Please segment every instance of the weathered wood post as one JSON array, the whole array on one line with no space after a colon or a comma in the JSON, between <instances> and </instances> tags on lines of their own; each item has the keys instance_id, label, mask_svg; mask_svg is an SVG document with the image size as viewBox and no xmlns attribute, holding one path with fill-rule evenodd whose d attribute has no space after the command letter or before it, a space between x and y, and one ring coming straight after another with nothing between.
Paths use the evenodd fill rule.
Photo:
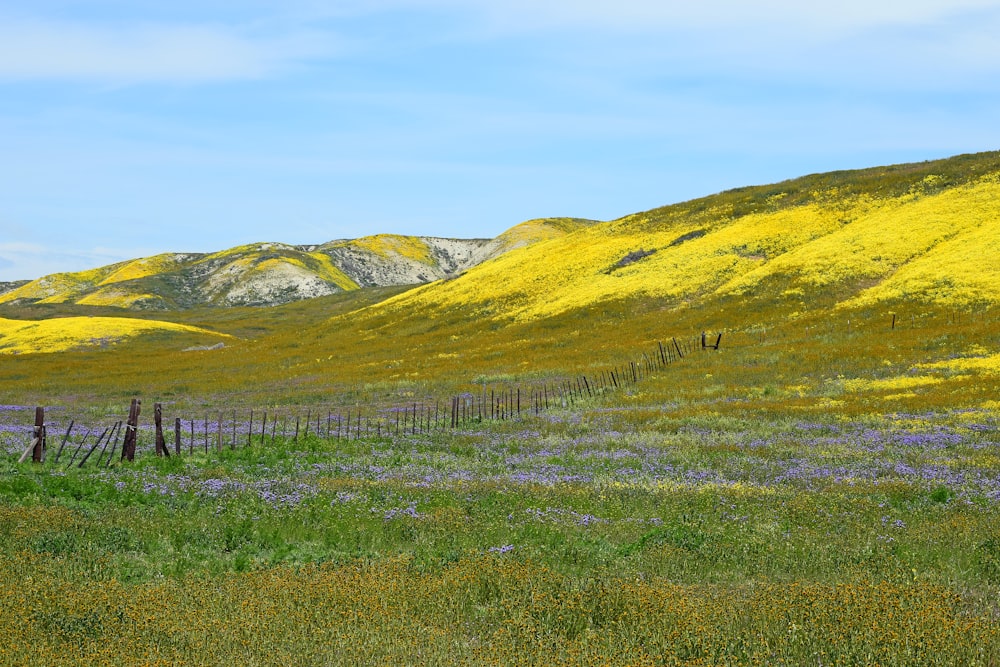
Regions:
<instances>
[{"instance_id":1,"label":"weathered wood post","mask_svg":"<svg viewBox=\"0 0 1000 667\"><path fill-rule=\"evenodd\" d=\"M174 436L175 454L179 456L181 452L181 420L178 416L175 420L174 431Z\"/></svg>"},{"instance_id":2,"label":"weathered wood post","mask_svg":"<svg viewBox=\"0 0 1000 667\"><path fill-rule=\"evenodd\" d=\"M46 444L46 436L44 420L44 407L36 407L35 416L35 421L33 433L34 437L34 447L32 453L32 461L36 463L43 463Z\"/></svg>"},{"instance_id":3,"label":"weathered wood post","mask_svg":"<svg viewBox=\"0 0 1000 667\"><path fill-rule=\"evenodd\" d=\"M138 421L141 409L141 400L137 399L132 399L124 437L122 445L121 460L134 461L137 436L137 431Z\"/></svg>"},{"instance_id":4,"label":"weathered wood post","mask_svg":"<svg viewBox=\"0 0 1000 667\"><path fill-rule=\"evenodd\" d=\"M157 456L163 456L170 457L169 449L166 447L165 442L162 425L162 405L159 403L154 403L155 446L155 452Z\"/></svg>"},{"instance_id":5,"label":"weathered wood post","mask_svg":"<svg viewBox=\"0 0 1000 667\"><path fill-rule=\"evenodd\" d=\"M19 458L17 463L24 463L30 454L32 457L33 462L41 462L41 455L39 450L41 434L44 427L44 410L40 407L36 408L35 422L32 439L30 443ZM41 426L38 422L42 422Z\"/></svg>"}]
</instances>

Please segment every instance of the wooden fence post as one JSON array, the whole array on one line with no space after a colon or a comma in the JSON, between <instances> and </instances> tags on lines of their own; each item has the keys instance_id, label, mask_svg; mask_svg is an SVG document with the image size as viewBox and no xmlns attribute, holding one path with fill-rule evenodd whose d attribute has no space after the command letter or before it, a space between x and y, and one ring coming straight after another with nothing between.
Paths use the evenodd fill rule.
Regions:
<instances>
[{"instance_id":1,"label":"wooden fence post","mask_svg":"<svg viewBox=\"0 0 1000 667\"><path fill-rule=\"evenodd\" d=\"M181 452L181 420L178 416L175 420L174 431L174 436L175 454L179 456Z\"/></svg>"},{"instance_id":2,"label":"wooden fence post","mask_svg":"<svg viewBox=\"0 0 1000 667\"><path fill-rule=\"evenodd\" d=\"M155 452L157 456L170 456L169 450L166 446L162 426L162 407L160 403L154 403L155 446Z\"/></svg>"},{"instance_id":3,"label":"wooden fence post","mask_svg":"<svg viewBox=\"0 0 1000 667\"><path fill-rule=\"evenodd\" d=\"M44 419L44 407L36 407L35 415L34 434L34 438L35 444L32 453L32 461L36 463L41 463L44 458L44 453L46 446L46 437Z\"/></svg>"},{"instance_id":4,"label":"wooden fence post","mask_svg":"<svg viewBox=\"0 0 1000 667\"><path fill-rule=\"evenodd\" d=\"M121 460L134 461L137 436L137 431L138 421L141 410L141 399L132 399L124 437L122 445Z\"/></svg>"}]
</instances>

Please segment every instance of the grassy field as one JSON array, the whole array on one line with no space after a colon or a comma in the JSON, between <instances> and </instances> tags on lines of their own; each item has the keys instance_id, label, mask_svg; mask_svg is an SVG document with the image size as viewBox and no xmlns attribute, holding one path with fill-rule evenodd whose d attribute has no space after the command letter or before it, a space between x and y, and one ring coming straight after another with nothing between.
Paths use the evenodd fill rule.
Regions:
<instances>
[{"instance_id":1,"label":"grassy field","mask_svg":"<svg viewBox=\"0 0 1000 667\"><path fill-rule=\"evenodd\" d=\"M83 468L15 463L34 415L27 407L5 406L0 492L1 661L7 664L40 663L455 664L994 664L1000 657L997 599L1000 577L997 312L947 312L889 321L854 313L851 325L818 318L729 333L720 351L697 352L625 389L513 420L397 437L256 439L250 447L201 450L164 460L151 456L147 434L136 463ZM50 433L58 435L70 417L101 425L102 406L87 411L68 406L50 411ZM430 395L456 388L444 374L436 381L406 383ZM565 358L595 370L603 359L569 348ZM393 391L369 387L369 399L391 401ZM560 377L557 361L536 374Z\"/></svg>"},{"instance_id":2,"label":"grassy field","mask_svg":"<svg viewBox=\"0 0 1000 667\"><path fill-rule=\"evenodd\" d=\"M824 175L724 195L576 231L509 254L453 280L413 289L363 290L270 309L189 310L169 314L169 321L198 329L141 335L108 349L5 355L0 364L0 664L244 664L997 665L1000 658L1000 318L987 250L974 248L993 220L995 155L846 175ZM398 435L388 426L401 409L447 406L451 396L559 386L587 375L592 381L632 362L644 369L641 381L567 400L553 392L547 411ZM138 457L134 463L67 465L85 435L122 418L132 397L145 401ZM93 315L151 320L166 317L107 308L7 304L0 315L15 322ZM162 402L168 423L182 418L183 455L154 457L147 418L152 402ZM645 373L659 342L692 341L704 330L723 344ZM15 463L30 439L35 404L47 407L51 451L45 464ZM323 421L360 409L383 420L377 432L327 438ZM600 257L556 284L544 273L581 258L583 245ZM246 437L250 409L278 420L282 428ZM734 245L730 226L749 222L760 232L755 247ZM813 239L777 251L779 221ZM295 417L321 418L308 435L282 437ZM52 452L71 419L77 426L58 465ZM839 256L833 269L807 273L795 268ZM884 213L896 234L880 240L878 217ZM745 273L709 270L719 256ZM697 276L680 292L667 276ZM946 229L964 210L970 219L954 234ZM538 285L525 287L529 265L539 266ZM181 351L220 339L222 350ZM223 448L217 449L216 419L223 419Z\"/></svg>"}]
</instances>

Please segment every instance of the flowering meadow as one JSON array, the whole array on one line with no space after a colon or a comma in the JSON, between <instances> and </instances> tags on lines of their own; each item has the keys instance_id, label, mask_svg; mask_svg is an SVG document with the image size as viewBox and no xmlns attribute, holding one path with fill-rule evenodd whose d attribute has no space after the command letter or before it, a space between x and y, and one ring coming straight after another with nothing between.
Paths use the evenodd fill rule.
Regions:
<instances>
[{"instance_id":1,"label":"flowering meadow","mask_svg":"<svg viewBox=\"0 0 1000 667\"><path fill-rule=\"evenodd\" d=\"M644 394L670 390L671 368L625 391L505 422L486 422L424 434L337 440L311 434L294 441L268 437L165 459L152 456L148 432L135 463L79 467L49 461L39 466L14 463L30 432L33 410L17 405L0 406L0 548L1 664L162 664L195 663L300 664L921 664L994 664L1000 655L997 597L1000 586L1000 439L997 410L984 408L846 415L815 410L802 415L716 414L645 404ZM51 411L50 441L57 441L68 415ZM720 361L709 352L685 362L689 369Z\"/></svg>"},{"instance_id":2,"label":"flowering meadow","mask_svg":"<svg viewBox=\"0 0 1000 667\"><path fill-rule=\"evenodd\" d=\"M606 223L566 220L563 235L545 235L532 223L507 236L505 244L538 241L448 280L414 288L365 289L272 308L197 309L152 313L73 304L0 303L0 338L23 353L0 357L0 664L505 665L1000 665L1000 321L995 254L1000 155L986 155L821 176L731 192ZM94 445L135 397L143 401L135 462ZM74 332L97 338L90 316L120 317L131 331L164 320L182 326L70 351ZM480 418L481 408L448 420L449 400L506 395L505 419ZM157 458L150 423L153 403L162 403L168 448L180 419L181 452ZM44 406L49 448L42 463L16 462L31 441L36 406ZM664 344L679 353L669 365L652 363ZM384 237L382 250L406 251L394 237ZM719 349L691 346L704 333ZM346 414L355 419L351 436L339 428Z\"/></svg>"}]
</instances>

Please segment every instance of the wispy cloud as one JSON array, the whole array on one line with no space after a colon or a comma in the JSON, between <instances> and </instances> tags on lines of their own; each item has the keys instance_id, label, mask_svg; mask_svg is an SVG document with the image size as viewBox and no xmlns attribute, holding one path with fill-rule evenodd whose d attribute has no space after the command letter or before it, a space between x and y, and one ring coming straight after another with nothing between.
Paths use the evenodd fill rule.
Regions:
<instances>
[{"instance_id":1,"label":"wispy cloud","mask_svg":"<svg viewBox=\"0 0 1000 667\"><path fill-rule=\"evenodd\" d=\"M156 254L147 248L73 248L46 246L36 243L14 242L0 243L0 281L31 279L54 273L78 271L106 265L125 260Z\"/></svg>"},{"instance_id":2,"label":"wispy cloud","mask_svg":"<svg viewBox=\"0 0 1000 667\"><path fill-rule=\"evenodd\" d=\"M341 43L331 33L305 30L284 34L254 34L223 25L201 24L116 23L76 22L29 19L4 19L0 24L0 80L80 80L121 83L173 82L192 83L263 77L310 59L330 56L338 51Z\"/></svg>"},{"instance_id":3,"label":"wispy cloud","mask_svg":"<svg viewBox=\"0 0 1000 667\"><path fill-rule=\"evenodd\" d=\"M367 0L362 2L340 4L354 5L356 11L405 7L412 9L459 9L480 14L511 30L559 26L572 28L584 25L598 26L606 29L651 30L732 27L741 27L749 31L766 26L795 27L811 34L843 32L889 25L928 25L954 15L975 11L997 9L996 0L845 0L835 3L804 3L799 0L762 0L755 2L740 0L716 0L710 3L683 2L666 2L659 0L510 0L501 3L491 0Z\"/></svg>"}]
</instances>

